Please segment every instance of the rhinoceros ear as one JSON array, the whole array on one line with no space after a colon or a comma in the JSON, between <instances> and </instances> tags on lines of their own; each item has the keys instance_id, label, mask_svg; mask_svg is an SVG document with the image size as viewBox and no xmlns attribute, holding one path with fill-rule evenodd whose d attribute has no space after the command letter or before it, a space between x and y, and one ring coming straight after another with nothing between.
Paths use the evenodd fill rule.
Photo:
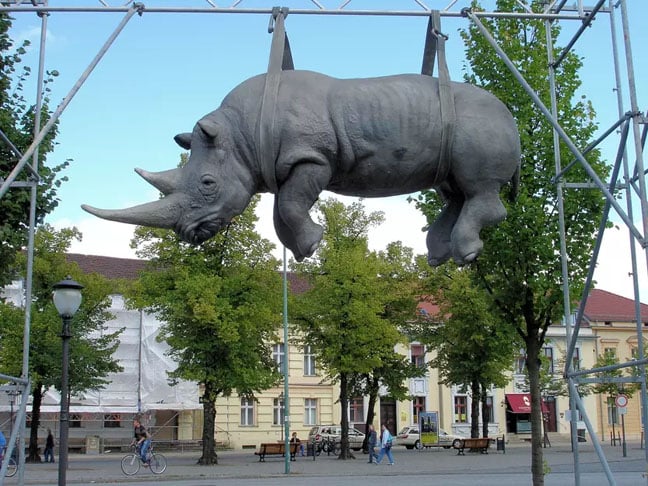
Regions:
<instances>
[{"instance_id":1,"label":"rhinoceros ear","mask_svg":"<svg viewBox=\"0 0 648 486\"><path fill-rule=\"evenodd\" d=\"M191 146L191 133L182 133L175 136L174 139L178 145L185 149L186 150L190 150Z\"/></svg>"},{"instance_id":2,"label":"rhinoceros ear","mask_svg":"<svg viewBox=\"0 0 648 486\"><path fill-rule=\"evenodd\" d=\"M217 139L221 131L221 128L219 124L207 118L198 121L197 124L206 135L212 138Z\"/></svg>"}]
</instances>

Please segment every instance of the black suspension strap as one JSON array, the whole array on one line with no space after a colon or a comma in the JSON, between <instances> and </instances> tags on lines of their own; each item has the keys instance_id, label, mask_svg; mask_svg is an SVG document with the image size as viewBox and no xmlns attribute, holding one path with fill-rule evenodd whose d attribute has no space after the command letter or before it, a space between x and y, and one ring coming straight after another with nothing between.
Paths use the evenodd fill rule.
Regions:
<instances>
[{"instance_id":1,"label":"black suspension strap","mask_svg":"<svg viewBox=\"0 0 648 486\"><path fill-rule=\"evenodd\" d=\"M273 34L268 68L266 76L259 118L257 126L257 155L260 165L262 176L266 186L271 192L276 194L278 190L275 168L276 152L274 129L276 114L276 107L282 70L294 70L291 50L284 23L288 13L288 7L273 7L268 28L268 32Z\"/></svg>"},{"instance_id":2,"label":"black suspension strap","mask_svg":"<svg viewBox=\"0 0 648 486\"><path fill-rule=\"evenodd\" d=\"M449 37L441 32L440 14L438 10L431 10L428 22L421 74L432 76L436 59L438 66L438 83L440 106L441 128L441 144L438 170L434 180L434 185L446 179L450 166L450 161L456 121L456 116L453 93L445 53L445 41Z\"/></svg>"}]
</instances>

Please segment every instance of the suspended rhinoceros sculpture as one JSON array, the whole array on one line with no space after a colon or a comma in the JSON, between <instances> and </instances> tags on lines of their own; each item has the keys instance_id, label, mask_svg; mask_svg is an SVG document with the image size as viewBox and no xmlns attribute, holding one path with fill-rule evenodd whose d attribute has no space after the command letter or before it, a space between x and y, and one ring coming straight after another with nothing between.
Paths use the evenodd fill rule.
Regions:
<instances>
[{"instance_id":1,"label":"suspended rhinoceros sculpture","mask_svg":"<svg viewBox=\"0 0 648 486\"><path fill-rule=\"evenodd\" d=\"M406 194L432 188L438 190L447 204L427 232L428 261L434 267L451 257L462 265L475 259L484 247L478 233L484 226L497 224L507 215L499 196L501 186L512 180L515 192L519 175L520 151L519 135L513 117L501 101L482 89L463 83L452 83L456 121L446 158L441 151L442 127L437 79L429 76L409 74L375 78L340 80L310 71L283 71L271 116L260 125L261 104L264 99L265 74L248 79L227 94L220 107L197 122L192 133L177 134L175 141L191 154L184 167L153 173L136 168L136 172L165 195L160 200L121 210L104 210L85 205L84 210L105 219L140 225L173 229L185 241L198 245L216 234L245 209L254 193L274 192L274 225L279 238L299 262L314 253L323 235L323 228L312 220L308 212L323 190L350 196L376 197Z\"/></svg>"}]
</instances>

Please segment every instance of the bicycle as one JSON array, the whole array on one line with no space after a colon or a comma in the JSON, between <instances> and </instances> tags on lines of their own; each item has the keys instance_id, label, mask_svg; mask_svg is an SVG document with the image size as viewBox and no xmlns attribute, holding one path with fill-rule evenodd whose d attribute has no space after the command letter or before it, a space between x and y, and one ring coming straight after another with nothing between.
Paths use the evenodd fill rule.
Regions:
<instances>
[{"instance_id":1,"label":"bicycle","mask_svg":"<svg viewBox=\"0 0 648 486\"><path fill-rule=\"evenodd\" d=\"M146 465L155 474L161 474L166 470L167 464L166 458L161 454L153 451L153 445L152 443L147 453L147 458L146 462L142 461L138 446L133 446L134 451L127 454L122 458L121 464L121 468L124 474L131 476L137 473L142 465Z\"/></svg>"},{"instance_id":2,"label":"bicycle","mask_svg":"<svg viewBox=\"0 0 648 486\"><path fill-rule=\"evenodd\" d=\"M334 437L322 437L320 445L320 450L330 455L332 453L337 456L340 454L341 448L341 443L337 441Z\"/></svg>"},{"instance_id":3,"label":"bicycle","mask_svg":"<svg viewBox=\"0 0 648 486\"><path fill-rule=\"evenodd\" d=\"M17 465L16 461L13 457L9 457L5 477L12 477L16 474L17 470ZM2 466L6 451L6 447L0 457L0 467L3 467Z\"/></svg>"}]
</instances>

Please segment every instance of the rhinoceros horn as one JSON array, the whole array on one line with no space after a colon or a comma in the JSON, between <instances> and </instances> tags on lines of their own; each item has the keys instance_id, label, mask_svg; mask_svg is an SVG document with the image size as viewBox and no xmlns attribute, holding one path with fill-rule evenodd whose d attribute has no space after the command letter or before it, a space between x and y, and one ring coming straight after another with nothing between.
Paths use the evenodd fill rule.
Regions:
<instances>
[{"instance_id":1,"label":"rhinoceros horn","mask_svg":"<svg viewBox=\"0 0 648 486\"><path fill-rule=\"evenodd\" d=\"M101 209L86 205L81 205L84 210L96 216L109 220L138 225L172 229L175 225L183 211L186 201L186 196L180 193L174 193L159 200L120 210L109 210Z\"/></svg>"},{"instance_id":2,"label":"rhinoceros horn","mask_svg":"<svg viewBox=\"0 0 648 486\"><path fill-rule=\"evenodd\" d=\"M165 196L171 194L177 188L180 175L180 170L179 168L158 172L149 172L142 169L136 168L135 171L148 182L162 192Z\"/></svg>"}]
</instances>

